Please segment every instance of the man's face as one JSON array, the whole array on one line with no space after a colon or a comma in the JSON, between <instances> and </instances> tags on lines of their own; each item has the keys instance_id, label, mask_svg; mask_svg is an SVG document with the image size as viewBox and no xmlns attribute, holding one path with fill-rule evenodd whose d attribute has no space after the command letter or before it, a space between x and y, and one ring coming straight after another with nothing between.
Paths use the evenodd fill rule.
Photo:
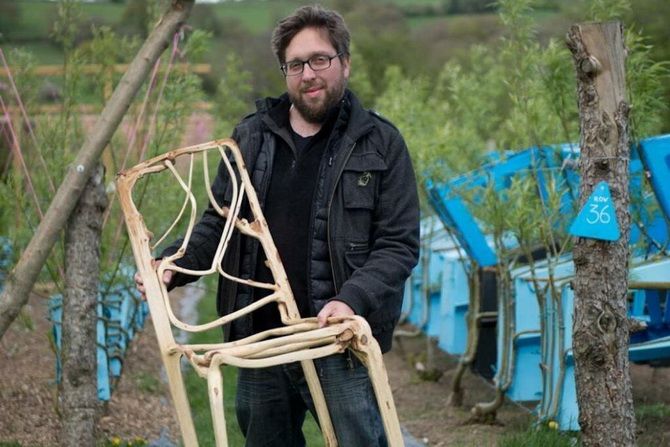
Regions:
<instances>
[{"instance_id":1,"label":"man's face","mask_svg":"<svg viewBox=\"0 0 670 447\"><path fill-rule=\"evenodd\" d=\"M287 90L292 103L303 118L310 123L322 123L329 109L337 104L343 96L349 75L349 61L347 57L336 57L331 60L331 66L325 70L315 71L306 63L301 74L293 76L286 76ZM328 39L327 31L314 28L305 28L292 39L285 52L285 62L297 60L305 61L316 55L335 56L337 52Z\"/></svg>"}]
</instances>

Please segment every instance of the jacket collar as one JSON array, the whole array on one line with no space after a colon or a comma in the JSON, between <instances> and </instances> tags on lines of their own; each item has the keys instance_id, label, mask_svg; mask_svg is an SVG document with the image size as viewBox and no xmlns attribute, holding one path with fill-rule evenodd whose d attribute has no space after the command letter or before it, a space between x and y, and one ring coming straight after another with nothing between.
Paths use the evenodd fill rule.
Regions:
<instances>
[{"instance_id":1,"label":"jacket collar","mask_svg":"<svg viewBox=\"0 0 670 447\"><path fill-rule=\"evenodd\" d=\"M374 125L369 113L363 108L355 94L348 89L346 89L340 105L339 112L335 125L335 129L342 129L345 136L354 141L358 140L360 137L370 131ZM256 103L257 110L263 122L272 131L278 134L282 135L288 131L288 110L290 106L290 101L287 93L283 93L280 97L275 98L269 97L257 100Z\"/></svg>"}]
</instances>

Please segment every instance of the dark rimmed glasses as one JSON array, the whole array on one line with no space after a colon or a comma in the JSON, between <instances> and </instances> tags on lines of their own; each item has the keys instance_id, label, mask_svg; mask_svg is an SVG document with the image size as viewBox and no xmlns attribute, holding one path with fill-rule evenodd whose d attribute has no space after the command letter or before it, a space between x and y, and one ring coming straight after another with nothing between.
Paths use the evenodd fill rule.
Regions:
<instances>
[{"instance_id":1,"label":"dark rimmed glasses","mask_svg":"<svg viewBox=\"0 0 670 447\"><path fill-rule=\"evenodd\" d=\"M308 60L300 60L298 59L286 62L280 66L281 70L285 76L296 76L302 74L304 70L304 65L308 64L312 71L320 71L328 69L331 65L333 59L340 57L343 53L337 53L336 55L332 56L321 54L312 55Z\"/></svg>"}]
</instances>

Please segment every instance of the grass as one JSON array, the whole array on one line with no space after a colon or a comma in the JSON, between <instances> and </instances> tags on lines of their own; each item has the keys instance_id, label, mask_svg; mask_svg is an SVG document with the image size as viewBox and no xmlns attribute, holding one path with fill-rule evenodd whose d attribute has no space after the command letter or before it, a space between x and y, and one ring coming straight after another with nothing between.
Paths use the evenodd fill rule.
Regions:
<instances>
[{"instance_id":1,"label":"grass","mask_svg":"<svg viewBox=\"0 0 670 447\"><path fill-rule=\"evenodd\" d=\"M2 44L7 58L9 48L19 48L24 51L30 53L38 64L49 65L58 65L63 64L64 57L62 49L49 41L36 41L16 43Z\"/></svg>"},{"instance_id":2,"label":"grass","mask_svg":"<svg viewBox=\"0 0 670 447\"><path fill-rule=\"evenodd\" d=\"M650 420L659 419L670 417L670 406L666 404L662 403L657 403L653 404L643 404L636 407L635 411L638 422L642 422Z\"/></svg>"},{"instance_id":3,"label":"grass","mask_svg":"<svg viewBox=\"0 0 670 447\"><path fill-rule=\"evenodd\" d=\"M153 375L145 372L139 372L134 378L135 383L136 383L139 390L150 394L154 394L160 391L161 387L161 383L159 379Z\"/></svg>"},{"instance_id":4,"label":"grass","mask_svg":"<svg viewBox=\"0 0 670 447\"><path fill-rule=\"evenodd\" d=\"M49 39L53 23L57 16L58 7L56 2L40 0L24 0L17 3L19 9L18 22L3 36L9 40L36 41ZM114 24L119 22L125 7L125 4L109 3L80 3L82 14L88 21L94 20L98 23Z\"/></svg>"},{"instance_id":5,"label":"grass","mask_svg":"<svg viewBox=\"0 0 670 447\"><path fill-rule=\"evenodd\" d=\"M57 5L53 2L39 1L23 1L17 3L18 9L18 19L15 25L10 29L8 29L3 37L10 41L15 40L27 40L34 41L42 39L48 39L50 33L52 21L56 16Z\"/></svg>"},{"instance_id":6,"label":"grass","mask_svg":"<svg viewBox=\"0 0 670 447\"><path fill-rule=\"evenodd\" d=\"M198 376L189 365L185 377L185 381L200 446L205 447L214 446L214 436L208 399L206 381ZM223 369L224 393L224 413L226 417L226 422L229 445L235 447L244 445L244 438L237 424L235 414L235 400L237 373L237 369L226 365ZM308 413L303 429L308 446L324 446L323 440L319 428L312 416ZM213 297L213 293L209 293L198 305L199 322L213 321L216 317L215 301ZM190 343L213 343L220 342L222 337L220 330L193 333L189 340ZM212 291L216 290L215 284L211 284L206 288Z\"/></svg>"},{"instance_id":7,"label":"grass","mask_svg":"<svg viewBox=\"0 0 670 447\"><path fill-rule=\"evenodd\" d=\"M640 447L649 447L661 445L668 445L668 427L670 419L670 405L663 403L654 403L652 404L638 404L635 409L638 434L637 442Z\"/></svg>"},{"instance_id":8,"label":"grass","mask_svg":"<svg viewBox=\"0 0 670 447\"><path fill-rule=\"evenodd\" d=\"M399 6L417 5L439 5L444 2L440 0L385 0L386 3L393 3Z\"/></svg>"},{"instance_id":9,"label":"grass","mask_svg":"<svg viewBox=\"0 0 670 447\"><path fill-rule=\"evenodd\" d=\"M227 17L236 19L247 29L256 34L270 31L278 20L289 14L303 3L298 1L284 1L270 2L263 0L247 0L243 1L223 2L215 5L214 8L218 17L221 18Z\"/></svg>"},{"instance_id":10,"label":"grass","mask_svg":"<svg viewBox=\"0 0 670 447\"><path fill-rule=\"evenodd\" d=\"M562 432L545 427L538 427L531 426L526 431L503 435L498 441L497 446L500 447L576 447L580 445L578 434L574 434L566 432Z\"/></svg>"},{"instance_id":11,"label":"grass","mask_svg":"<svg viewBox=\"0 0 670 447\"><path fill-rule=\"evenodd\" d=\"M580 446L579 433L561 432L544 427L538 428L531 426L530 428L503 435L497 443L497 447L573 447ZM667 441L664 428L660 427L670 416L670 405L663 403L654 403L652 404L640 404L636 406L635 411L639 433L637 442L640 447L663 445L667 445Z\"/></svg>"}]
</instances>

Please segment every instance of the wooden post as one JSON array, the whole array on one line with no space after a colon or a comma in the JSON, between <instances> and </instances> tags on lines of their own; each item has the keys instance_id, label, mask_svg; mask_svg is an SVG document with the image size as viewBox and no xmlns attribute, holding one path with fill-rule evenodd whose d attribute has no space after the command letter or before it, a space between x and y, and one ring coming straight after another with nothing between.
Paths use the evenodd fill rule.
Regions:
<instances>
[{"instance_id":1,"label":"wooden post","mask_svg":"<svg viewBox=\"0 0 670 447\"><path fill-rule=\"evenodd\" d=\"M102 216L108 202L104 184L104 170L100 164L89 181L80 200L69 221L66 232L65 250L66 260L65 278L66 288L63 301L62 333L63 339L61 354L63 367L63 373L60 388L63 421L60 442L64 446L80 445L78 446L96 446L95 430L97 419L98 402L97 393L96 329L97 319L96 309L100 271L100 242L102 230Z\"/></svg>"},{"instance_id":2,"label":"wooden post","mask_svg":"<svg viewBox=\"0 0 670 447\"><path fill-rule=\"evenodd\" d=\"M598 182L605 180L609 185L620 231L620 238L613 242L582 238L577 239L574 250L575 276L574 284L575 298L573 340L580 425L582 432L582 441L585 446L635 446L635 422L628 357L629 329L626 311L630 221L629 204L629 148L628 125L629 106L626 100L625 71L624 67L625 53L622 25L618 22L577 24L571 27L567 37L567 44L572 53L576 69L581 131L580 142L581 150L580 169L581 173L580 200L582 207Z\"/></svg>"},{"instance_id":3,"label":"wooden post","mask_svg":"<svg viewBox=\"0 0 670 447\"><path fill-rule=\"evenodd\" d=\"M174 34L189 16L195 0L174 0L136 55L101 114L93 129L82 146L54 197L45 216L15 267L10 273L4 289L0 295L0 339L28 300L29 294L52 248L62 231L106 145L107 145L153 65L169 44Z\"/></svg>"}]
</instances>

